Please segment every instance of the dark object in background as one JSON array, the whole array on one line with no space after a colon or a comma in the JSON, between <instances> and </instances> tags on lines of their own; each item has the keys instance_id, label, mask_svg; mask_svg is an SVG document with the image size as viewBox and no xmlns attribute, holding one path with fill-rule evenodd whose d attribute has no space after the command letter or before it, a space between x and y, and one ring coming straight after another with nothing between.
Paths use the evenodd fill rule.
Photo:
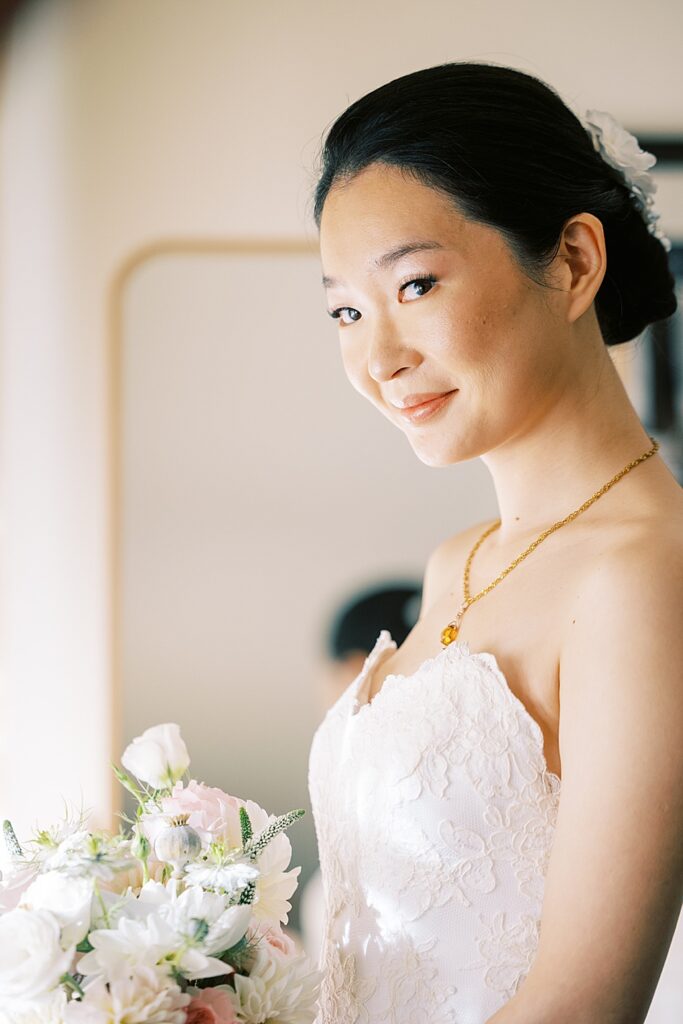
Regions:
<instances>
[{"instance_id":1,"label":"dark object in background","mask_svg":"<svg viewBox=\"0 0 683 1024\"><path fill-rule=\"evenodd\" d=\"M25 9L32 8L35 4L35 0L0 0L0 38L4 37L5 34L11 30L16 16Z\"/></svg>"},{"instance_id":2,"label":"dark object in background","mask_svg":"<svg viewBox=\"0 0 683 1024\"><path fill-rule=\"evenodd\" d=\"M411 581L399 581L380 584L355 593L340 606L333 618L327 632L326 643L327 654L334 661L341 661L354 652L368 653L373 647L382 628L388 629L399 647L417 622L421 604L422 584Z\"/></svg>"}]
</instances>

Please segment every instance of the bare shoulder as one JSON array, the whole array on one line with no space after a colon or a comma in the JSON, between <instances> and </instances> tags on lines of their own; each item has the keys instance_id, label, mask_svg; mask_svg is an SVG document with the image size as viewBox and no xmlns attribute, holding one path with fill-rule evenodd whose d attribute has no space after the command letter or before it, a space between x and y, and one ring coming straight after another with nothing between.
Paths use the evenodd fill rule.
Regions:
<instances>
[{"instance_id":1,"label":"bare shoulder","mask_svg":"<svg viewBox=\"0 0 683 1024\"><path fill-rule=\"evenodd\" d=\"M677 924L683 890L683 691L681 684L683 648L680 614L683 603L683 532L669 514L657 514L613 523L613 530L598 531L590 542L590 555L576 579L576 591L560 663L561 710L559 740L562 768L562 794L545 885L540 947L526 990L540 1000L554 992L565 1019L580 1019L588 1006L594 1020L643 1021Z\"/></svg>"},{"instance_id":2,"label":"bare shoulder","mask_svg":"<svg viewBox=\"0 0 683 1024\"><path fill-rule=\"evenodd\" d=\"M579 615L617 613L627 600L641 608L644 616L653 614L656 604L668 606L679 615L683 584L683 501L669 509L619 524L614 529L598 532L587 548L587 556L581 560L581 571L575 574L574 612ZM571 640L575 614L568 618L567 642Z\"/></svg>"},{"instance_id":3,"label":"bare shoulder","mask_svg":"<svg viewBox=\"0 0 683 1024\"><path fill-rule=\"evenodd\" d=\"M424 576L422 592L422 604L419 618L423 618L440 596L453 585L454 573L458 573L464 564L467 555L476 541L497 519L491 519L473 525L445 538L432 551L427 561Z\"/></svg>"},{"instance_id":4,"label":"bare shoulder","mask_svg":"<svg viewBox=\"0 0 683 1024\"><path fill-rule=\"evenodd\" d=\"M597 647L605 644L613 649L621 645L634 660L639 656L652 659L656 650L660 661L674 657L676 641L681 638L680 617L683 604L683 503L671 509L659 510L654 514L616 524L613 529L599 531L586 547L580 566L572 575L573 584L568 615L565 616L560 658L561 676L579 672L587 654L595 654ZM679 652L683 662L683 649Z\"/></svg>"}]
</instances>

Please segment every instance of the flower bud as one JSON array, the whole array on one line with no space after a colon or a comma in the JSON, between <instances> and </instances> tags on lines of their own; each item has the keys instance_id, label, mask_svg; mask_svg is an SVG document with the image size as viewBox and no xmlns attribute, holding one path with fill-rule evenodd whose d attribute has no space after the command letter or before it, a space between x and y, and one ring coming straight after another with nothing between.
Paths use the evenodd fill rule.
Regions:
<instances>
[{"instance_id":1,"label":"flower bud","mask_svg":"<svg viewBox=\"0 0 683 1024\"><path fill-rule=\"evenodd\" d=\"M154 844L154 850L158 859L172 865L173 869L173 877L180 877L186 864L195 858L201 853L202 845L201 839L197 831L186 823L186 818L173 819L169 826L159 833Z\"/></svg>"}]
</instances>

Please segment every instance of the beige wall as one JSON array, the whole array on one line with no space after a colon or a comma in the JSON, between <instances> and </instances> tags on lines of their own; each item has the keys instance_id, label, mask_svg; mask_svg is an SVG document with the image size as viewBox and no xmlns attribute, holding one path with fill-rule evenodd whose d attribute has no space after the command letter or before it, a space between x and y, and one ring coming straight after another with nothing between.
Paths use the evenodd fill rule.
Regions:
<instances>
[{"instance_id":1,"label":"beige wall","mask_svg":"<svg viewBox=\"0 0 683 1024\"><path fill-rule=\"evenodd\" d=\"M325 3L320 0L272 0L249 5L231 0L86 0L35 4L15 31L6 63L2 117L2 464L2 720L0 724L0 813L25 824L60 813L60 794L83 798L103 823L111 814L108 762L111 752L112 610L111 426L113 421L108 301L121 264L149 241L172 238L285 237L316 240L309 213L315 158L322 133L347 103L374 86L408 71L451 59L480 59L512 64L548 79L575 107L607 109L635 130L680 130L683 63L679 58L683 8L674 2L577 2L572 5L441 0ZM460 467L467 485L452 529L493 512L491 487L482 467ZM343 521L347 544L366 543L367 519L350 515ZM291 767L290 789L303 785L299 761ZM12 784L12 767L22 766L21 789ZM380 540L377 566L387 564Z\"/></svg>"}]
</instances>

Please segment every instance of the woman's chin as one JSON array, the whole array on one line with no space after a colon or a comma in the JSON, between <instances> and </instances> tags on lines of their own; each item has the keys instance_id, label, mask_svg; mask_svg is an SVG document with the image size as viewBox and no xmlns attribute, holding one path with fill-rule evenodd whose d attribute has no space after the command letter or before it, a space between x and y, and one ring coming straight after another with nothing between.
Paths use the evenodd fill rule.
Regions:
<instances>
[{"instance_id":1,"label":"woman's chin","mask_svg":"<svg viewBox=\"0 0 683 1024\"><path fill-rule=\"evenodd\" d=\"M434 444L428 444L420 445L411 440L411 446L415 454L420 461L431 468L444 468L464 460L455 450L453 445L444 443L442 446Z\"/></svg>"}]
</instances>

